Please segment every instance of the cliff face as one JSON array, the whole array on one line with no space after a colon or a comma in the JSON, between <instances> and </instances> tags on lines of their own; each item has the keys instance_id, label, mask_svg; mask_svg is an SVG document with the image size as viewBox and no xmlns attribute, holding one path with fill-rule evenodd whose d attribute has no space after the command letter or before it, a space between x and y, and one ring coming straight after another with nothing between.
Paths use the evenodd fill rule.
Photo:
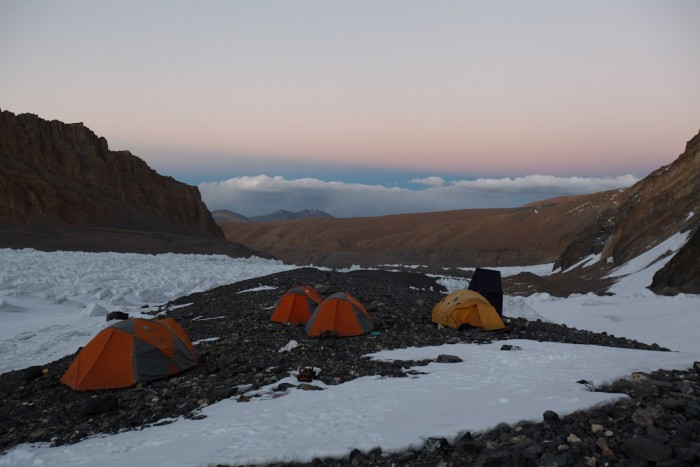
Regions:
<instances>
[{"instance_id":1,"label":"cliff face","mask_svg":"<svg viewBox=\"0 0 700 467\"><path fill-rule=\"evenodd\" d=\"M667 295L674 295L679 293L700 294L700 230L698 230L667 264L654 275L652 284L649 288L656 293Z\"/></svg>"},{"instance_id":2,"label":"cliff face","mask_svg":"<svg viewBox=\"0 0 700 467\"><path fill-rule=\"evenodd\" d=\"M99 227L139 230L208 237L223 238L223 234L202 201L198 189L158 174L139 158L126 151L109 151L107 139L97 136L81 123L67 124L57 121L47 121L31 114L16 115L3 110L0 114L0 223L56 227L60 226Z\"/></svg>"},{"instance_id":3,"label":"cliff face","mask_svg":"<svg viewBox=\"0 0 700 467\"><path fill-rule=\"evenodd\" d=\"M557 265L566 269L589 255L601 253L601 261L610 261L615 265L621 265L662 242L675 233L689 231L696 233L700 228L700 133L687 142L685 151L673 162L655 171L625 191L624 200L618 206L603 213L570 244L558 260ZM685 267L686 263L680 260L668 264L665 272L655 279L657 290L663 289L665 283L672 288L679 289L683 283L697 281L697 268ZM669 282L665 282L663 278L664 273L674 278Z\"/></svg>"},{"instance_id":4,"label":"cliff face","mask_svg":"<svg viewBox=\"0 0 700 467\"><path fill-rule=\"evenodd\" d=\"M687 143L685 152L672 163L657 170L630 188L626 202L622 203L614 219L615 232L603 250L602 259L613 257L613 264L620 265L653 247L673 234L695 228L700 221L700 215L698 203L700 199L700 133Z\"/></svg>"}]
</instances>

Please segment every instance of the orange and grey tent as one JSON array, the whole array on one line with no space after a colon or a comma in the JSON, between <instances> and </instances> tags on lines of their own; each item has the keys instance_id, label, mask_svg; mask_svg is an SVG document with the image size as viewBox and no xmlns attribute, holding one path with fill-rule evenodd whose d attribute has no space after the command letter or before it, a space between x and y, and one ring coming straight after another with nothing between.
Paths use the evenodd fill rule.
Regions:
<instances>
[{"instance_id":1,"label":"orange and grey tent","mask_svg":"<svg viewBox=\"0 0 700 467\"><path fill-rule=\"evenodd\" d=\"M505 327L495 308L483 296L476 292L471 290L458 290L448 295L435 305L432 311L432 322L457 329L462 325L468 325L476 327L480 327L487 331L491 331L501 329Z\"/></svg>"},{"instance_id":2,"label":"orange and grey tent","mask_svg":"<svg viewBox=\"0 0 700 467\"><path fill-rule=\"evenodd\" d=\"M325 299L316 309L310 318L306 325L306 331L309 336L317 336L325 332L328 332L342 336L354 336L369 332L374 329L374 324L370 316L361 303L354 297L346 293L338 292Z\"/></svg>"},{"instance_id":3,"label":"orange and grey tent","mask_svg":"<svg viewBox=\"0 0 700 467\"><path fill-rule=\"evenodd\" d=\"M275 322L298 324L299 323L306 323L316 308L323 300L320 294L311 286L306 285L292 288L283 295L273 313L270 319Z\"/></svg>"},{"instance_id":4,"label":"orange and grey tent","mask_svg":"<svg viewBox=\"0 0 700 467\"><path fill-rule=\"evenodd\" d=\"M179 373L197 364L197 354L184 329L171 317L156 320L130 319L118 322L102 330L81 350L61 379L62 382L77 390L101 389L129 387L137 382L144 382Z\"/></svg>"}]
</instances>

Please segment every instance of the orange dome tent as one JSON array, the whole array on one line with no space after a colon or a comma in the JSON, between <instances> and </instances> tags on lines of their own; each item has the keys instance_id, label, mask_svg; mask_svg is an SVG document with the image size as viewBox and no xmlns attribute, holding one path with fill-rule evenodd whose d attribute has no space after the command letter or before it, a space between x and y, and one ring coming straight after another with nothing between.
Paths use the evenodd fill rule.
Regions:
<instances>
[{"instance_id":1,"label":"orange dome tent","mask_svg":"<svg viewBox=\"0 0 700 467\"><path fill-rule=\"evenodd\" d=\"M270 319L275 322L296 324L301 323L306 323L315 309L323 300L320 294L312 286L306 285L292 288L283 295L273 313Z\"/></svg>"},{"instance_id":2,"label":"orange dome tent","mask_svg":"<svg viewBox=\"0 0 700 467\"><path fill-rule=\"evenodd\" d=\"M77 390L101 389L129 387L135 383L157 379L178 373L197 364L197 354L186 333L172 317L157 320L131 319L118 322L106 328L99 333L82 349L60 380Z\"/></svg>"},{"instance_id":3,"label":"orange dome tent","mask_svg":"<svg viewBox=\"0 0 700 467\"><path fill-rule=\"evenodd\" d=\"M448 295L435 305L432 311L432 322L457 329L463 324L467 324L476 327L481 327L487 331L491 331L501 329L505 327L495 308L483 296L476 292L471 290L458 290Z\"/></svg>"},{"instance_id":4,"label":"orange dome tent","mask_svg":"<svg viewBox=\"0 0 700 467\"><path fill-rule=\"evenodd\" d=\"M374 329L374 323L362 304L352 296L345 293L340 292L332 295L325 299L316 309L307 323L306 327L306 331L309 336L317 336L327 331L342 336L354 336L369 332Z\"/></svg>"}]
</instances>

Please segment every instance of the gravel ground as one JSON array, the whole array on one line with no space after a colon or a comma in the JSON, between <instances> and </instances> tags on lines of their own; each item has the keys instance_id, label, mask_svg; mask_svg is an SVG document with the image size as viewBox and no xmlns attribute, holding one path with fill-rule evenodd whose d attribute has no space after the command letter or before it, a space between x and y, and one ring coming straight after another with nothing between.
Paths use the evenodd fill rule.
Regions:
<instances>
[{"instance_id":1,"label":"gravel ground","mask_svg":"<svg viewBox=\"0 0 700 467\"><path fill-rule=\"evenodd\" d=\"M488 333L466 330L439 329L430 319L431 309L444 295L444 290L432 277L410 272L360 271L343 273L304 268L246 281L183 297L161 308L160 315L171 315L187 330L193 341L217 337L217 341L203 341L197 346L202 361L199 366L174 377L118 390L76 392L58 381L74 357L70 356L43 366L6 373L0 379L0 450L4 451L22 442L50 441L57 445L73 443L95 434L137 429L168 417L198 418L198 408L231 396L244 401L246 388L266 386L299 369L318 367L324 369L318 378L327 384L339 384L365 375L404 376L403 368L429 362L375 362L360 356L380 350L461 342L482 343L505 339L524 339L609 346L663 351L659 346L538 321L509 319L505 330ZM572 414L560 419L556 413L545 413L545 423L502 426L474 437L468 434L451 445L444 439L429 439L423 448L387 456L378 449L368 453L356 451L345 459L316 459L308 465L456 465L654 465L667 466L700 464L700 362L690 371L660 371L649 375L636 374L598 391L626 392L630 399L597 409ZM297 284L313 284L328 294L341 290L355 296L367 307L375 321L377 335L348 338L309 338L302 327L269 322L269 317L283 292ZM293 352L277 352L292 339L300 344ZM263 285L277 288L248 291Z\"/></svg>"}]
</instances>

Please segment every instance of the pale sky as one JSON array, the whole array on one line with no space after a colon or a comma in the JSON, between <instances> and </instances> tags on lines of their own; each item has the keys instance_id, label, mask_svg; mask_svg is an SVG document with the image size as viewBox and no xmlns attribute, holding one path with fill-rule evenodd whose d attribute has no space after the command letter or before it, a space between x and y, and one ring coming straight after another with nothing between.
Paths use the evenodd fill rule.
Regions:
<instances>
[{"instance_id":1,"label":"pale sky","mask_svg":"<svg viewBox=\"0 0 700 467\"><path fill-rule=\"evenodd\" d=\"M44 118L84 123L116 149L129 149L159 172L193 184L262 176L396 187L417 191L425 186L410 181L438 176L448 184L468 180L539 175L562 177L642 177L674 159L700 127L699 1L588 1L343 1L123 1L119 2L0 0L0 108L17 113L32 112ZM250 205L247 214L261 214L277 208Z\"/></svg>"}]
</instances>

